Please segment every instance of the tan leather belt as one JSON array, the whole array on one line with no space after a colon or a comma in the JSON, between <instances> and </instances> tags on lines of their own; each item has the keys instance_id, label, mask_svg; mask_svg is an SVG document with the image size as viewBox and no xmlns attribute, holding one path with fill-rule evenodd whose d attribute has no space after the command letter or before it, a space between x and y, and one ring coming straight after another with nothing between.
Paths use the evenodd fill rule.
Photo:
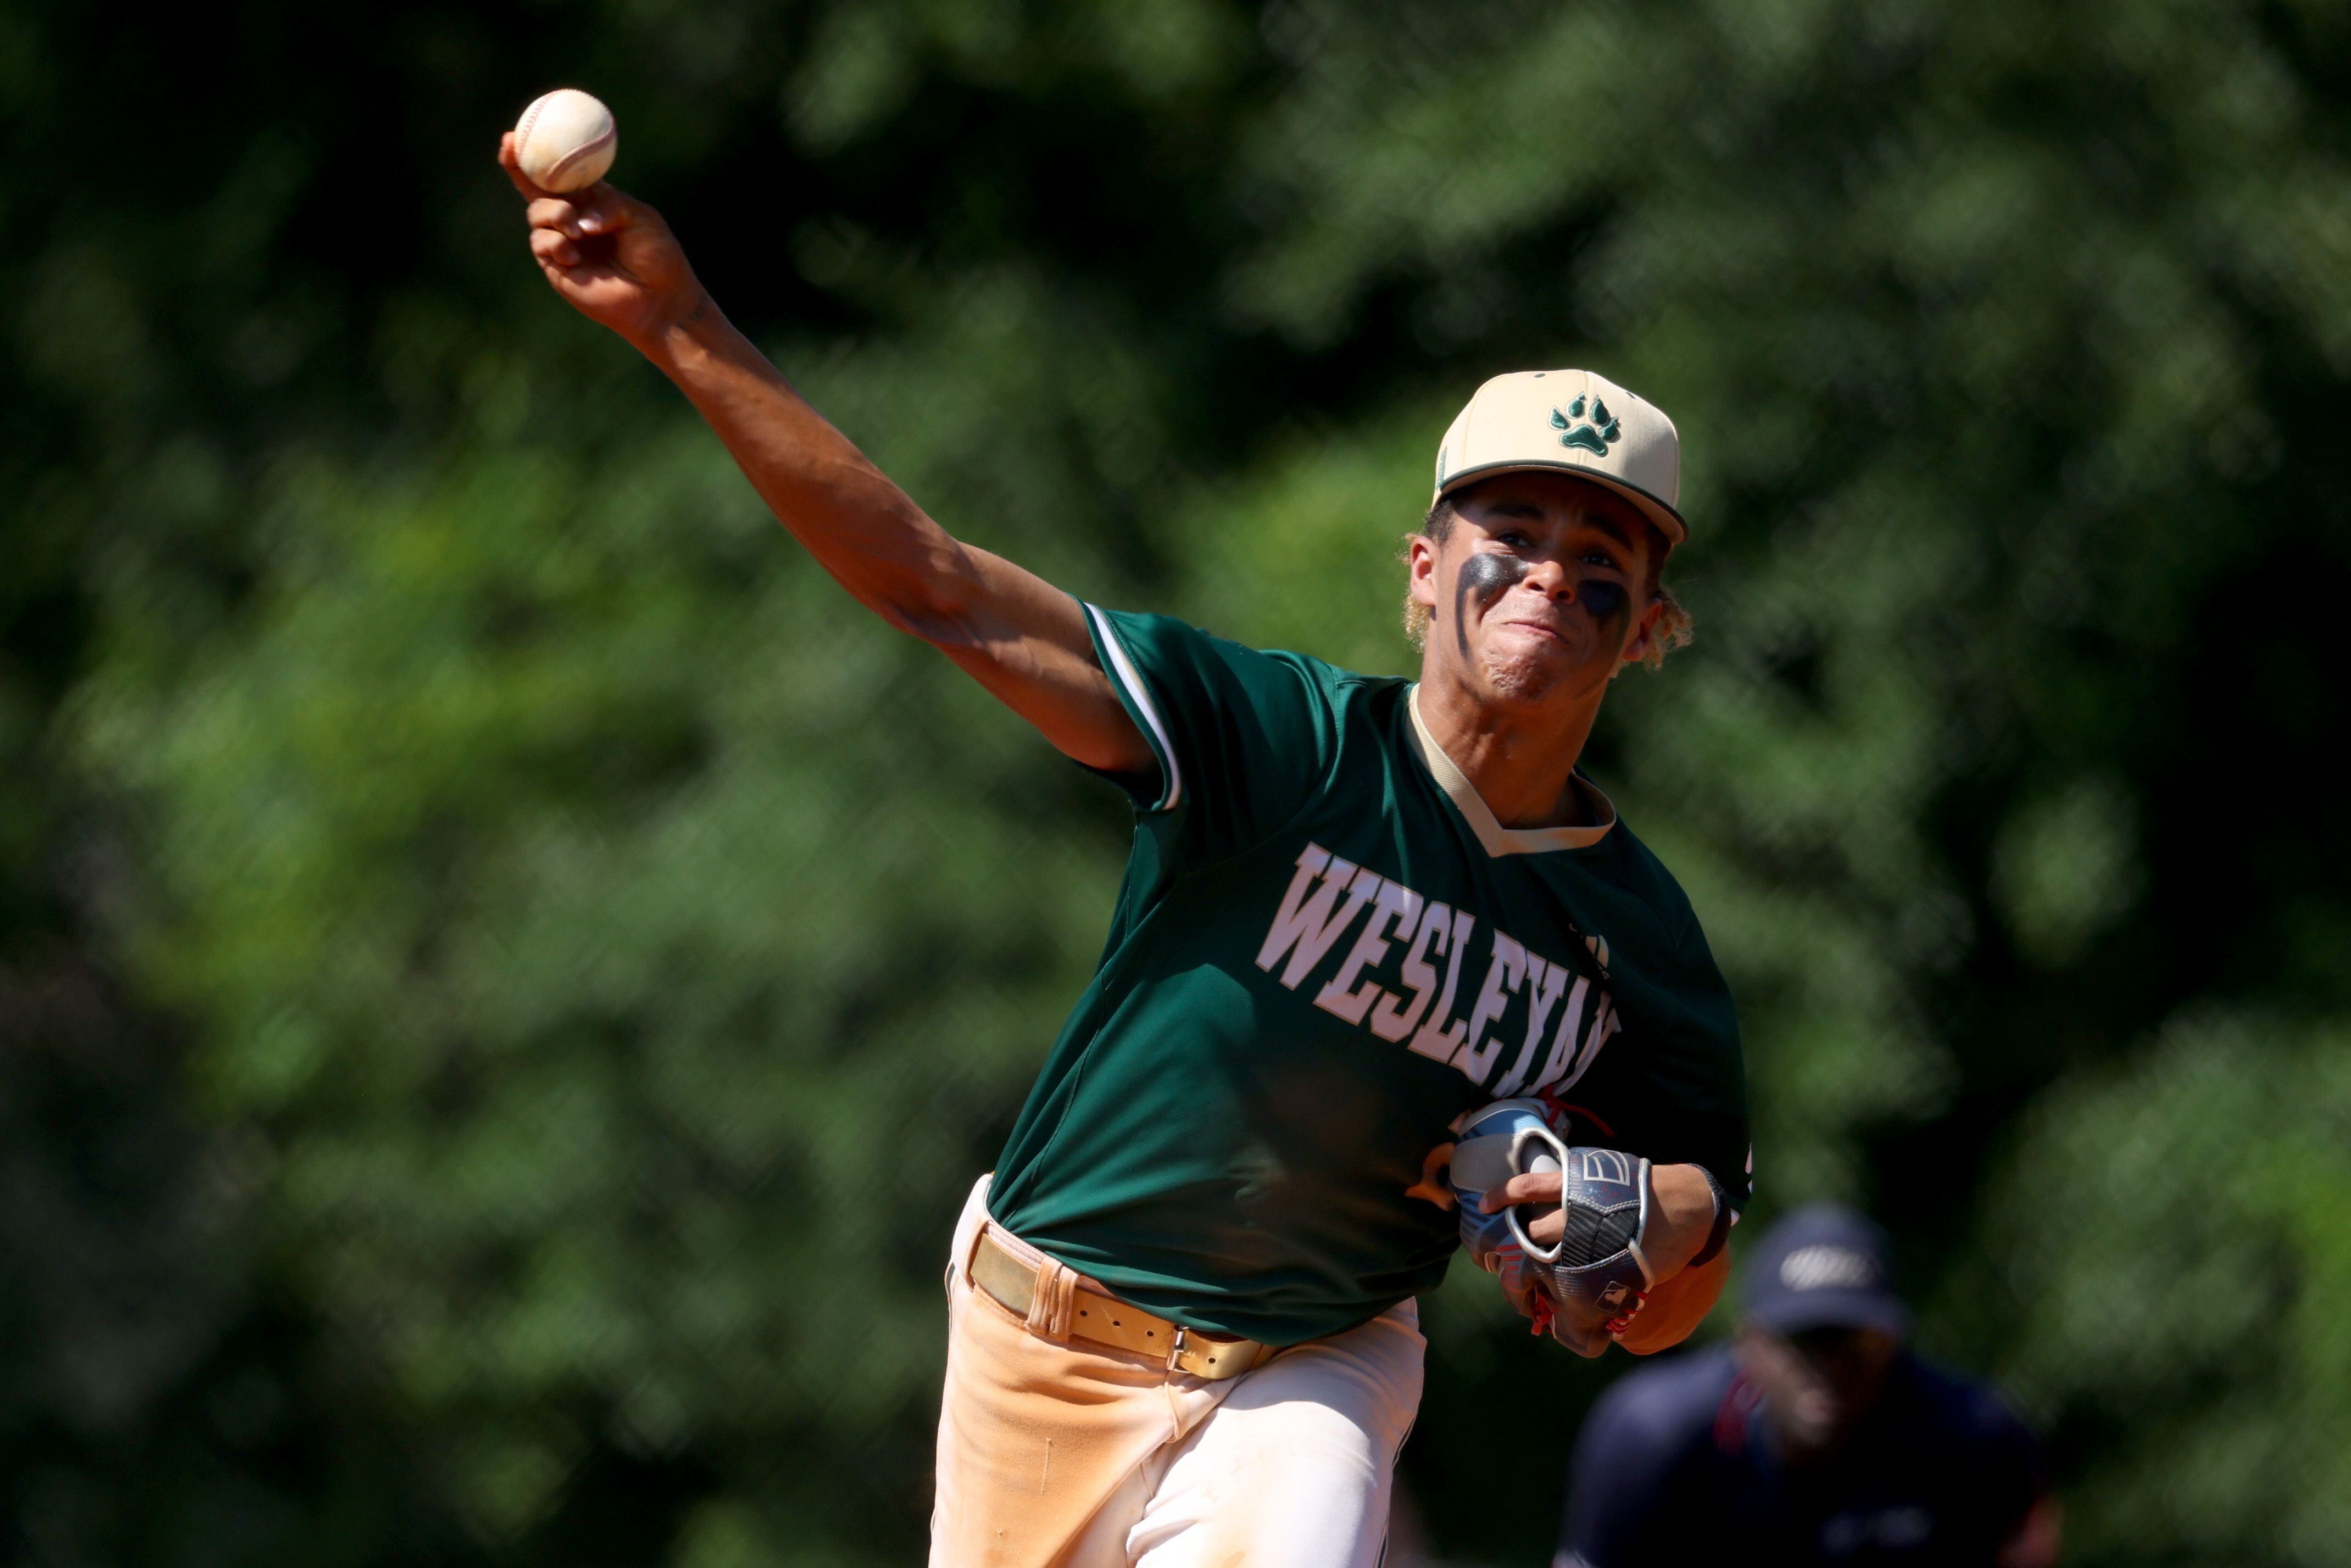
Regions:
<instances>
[{"instance_id":1,"label":"tan leather belt","mask_svg":"<svg viewBox=\"0 0 2351 1568\"><path fill-rule=\"evenodd\" d=\"M1229 1378L1260 1366L1276 1354L1276 1347L1248 1340L1206 1337L1123 1301L1082 1288L1075 1291L1071 1322L1071 1335L1160 1360L1170 1369L1209 1380ZM1036 1270L1004 1248L990 1232L983 1229L970 1261L971 1283L1017 1317L1027 1320L1035 1296Z\"/></svg>"}]
</instances>

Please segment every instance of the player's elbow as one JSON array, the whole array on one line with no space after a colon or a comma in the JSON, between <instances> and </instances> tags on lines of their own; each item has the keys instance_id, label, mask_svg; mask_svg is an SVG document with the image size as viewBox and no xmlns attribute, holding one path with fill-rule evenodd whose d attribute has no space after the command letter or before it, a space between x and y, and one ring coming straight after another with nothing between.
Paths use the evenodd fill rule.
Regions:
<instances>
[{"instance_id":1,"label":"player's elbow","mask_svg":"<svg viewBox=\"0 0 2351 1568\"><path fill-rule=\"evenodd\" d=\"M905 589L894 584L890 589L860 595L881 619L896 630L938 647L949 649L963 646L973 641L963 607L947 597L925 591L921 584Z\"/></svg>"},{"instance_id":2,"label":"player's elbow","mask_svg":"<svg viewBox=\"0 0 2351 1568\"><path fill-rule=\"evenodd\" d=\"M936 538L922 539L915 549L871 560L860 581L851 585L859 599L894 629L946 650L975 646L984 639L979 625L984 597L984 587L959 543L934 528Z\"/></svg>"}]
</instances>

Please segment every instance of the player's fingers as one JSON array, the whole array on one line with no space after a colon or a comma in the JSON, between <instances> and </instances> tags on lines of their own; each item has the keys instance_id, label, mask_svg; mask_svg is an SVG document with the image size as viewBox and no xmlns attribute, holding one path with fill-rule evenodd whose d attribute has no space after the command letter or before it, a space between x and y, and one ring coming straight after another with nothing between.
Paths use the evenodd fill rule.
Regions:
<instances>
[{"instance_id":1,"label":"player's fingers","mask_svg":"<svg viewBox=\"0 0 2351 1568\"><path fill-rule=\"evenodd\" d=\"M1563 1239L1566 1224L1564 1210L1554 1207L1535 1217L1525 1228L1528 1239L1541 1246L1549 1247Z\"/></svg>"},{"instance_id":2,"label":"player's fingers","mask_svg":"<svg viewBox=\"0 0 2351 1568\"><path fill-rule=\"evenodd\" d=\"M1489 1213L1498 1212L1502 1208L1526 1203L1558 1203L1563 1191L1563 1178L1559 1172L1532 1172L1515 1175L1500 1185L1488 1190L1481 1201L1482 1211Z\"/></svg>"},{"instance_id":3,"label":"player's fingers","mask_svg":"<svg viewBox=\"0 0 2351 1568\"><path fill-rule=\"evenodd\" d=\"M550 195L530 180L521 170L513 134L510 131L502 133L497 160L518 193L528 200L534 200Z\"/></svg>"},{"instance_id":4,"label":"player's fingers","mask_svg":"<svg viewBox=\"0 0 2351 1568\"><path fill-rule=\"evenodd\" d=\"M526 208L526 221L535 230L551 230L577 239L583 233L579 208L573 201L563 196L542 195L531 201Z\"/></svg>"},{"instance_id":5,"label":"player's fingers","mask_svg":"<svg viewBox=\"0 0 2351 1568\"><path fill-rule=\"evenodd\" d=\"M590 235L612 235L632 228L657 228L662 222L653 209L606 182L600 181L569 195L576 208L580 233Z\"/></svg>"},{"instance_id":6,"label":"player's fingers","mask_svg":"<svg viewBox=\"0 0 2351 1568\"><path fill-rule=\"evenodd\" d=\"M601 181L571 193L579 232L587 235L610 235L632 225L625 220L625 208L614 189Z\"/></svg>"},{"instance_id":7,"label":"player's fingers","mask_svg":"<svg viewBox=\"0 0 2351 1568\"><path fill-rule=\"evenodd\" d=\"M577 265L580 257L577 246L570 238L554 229L535 227L530 232L530 244L533 254L543 265L569 267Z\"/></svg>"}]
</instances>

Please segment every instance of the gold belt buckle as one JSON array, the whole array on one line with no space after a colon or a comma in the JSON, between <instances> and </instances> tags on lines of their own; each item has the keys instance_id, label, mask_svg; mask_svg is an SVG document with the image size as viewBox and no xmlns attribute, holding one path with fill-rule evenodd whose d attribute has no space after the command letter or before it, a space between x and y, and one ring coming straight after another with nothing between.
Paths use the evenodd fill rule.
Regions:
<instances>
[{"instance_id":1,"label":"gold belt buckle","mask_svg":"<svg viewBox=\"0 0 2351 1568\"><path fill-rule=\"evenodd\" d=\"M1176 1324L1174 1329L1165 1369L1171 1373L1178 1369L1178 1363L1187 1344L1187 1331L1182 1324Z\"/></svg>"}]
</instances>

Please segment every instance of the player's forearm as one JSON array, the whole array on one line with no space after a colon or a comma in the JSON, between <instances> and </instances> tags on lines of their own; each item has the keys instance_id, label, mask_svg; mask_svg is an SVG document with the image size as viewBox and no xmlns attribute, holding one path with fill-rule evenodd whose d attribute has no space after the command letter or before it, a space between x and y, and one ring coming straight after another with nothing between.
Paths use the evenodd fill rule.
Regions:
<instances>
[{"instance_id":1,"label":"player's forearm","mask_svg":"<svg viewBox=\"0 0 2351 1568\"><path fill-rule=\"evenodd\" d=\"M1647 1355L1682 1343L1708 1315L1723 1289L1729 1270L1726 1247L1702 1265L1690 1264L1712 1235L1717 1214L1714 1189L1702 1169L1694 1164L1652 1166L1653 1206L1644 1250L1656 1281L1639 1312L1617 1342L1635 1353Z\"/></svg>"},{"instance_id":2,"label":"player's forearm","mask_svg":"<svg viewBox=\"0 0 2351 1568\"><path fill-rule=\"evenodd\" d=\"M670 376L704 416L778 518L854 598L893 625L936 645L1071 758L1118 775L1153 768L1155 758L1094 657L1086 614L1074 600L1010 562L955 540L810 405L714 306L659 213L604 183L559 195L535 183L524 169L516 134L503 136L497 159L525 200L532 256L552 288L581 313L615 331Z\"/></svg>"},{"instance_id":3,"label":"player's forearm","mask_svg":"<svg viewBox=\"0 0 2351 1568\"><path fill-rule=\"evenodd\" d=\"M704 297L691 311L640 348L689 398L782 525L861 602L901 628L942 645L969 640L964 627L981 585L982 555L952 538L794 390L768 361Z\"/></svg>"},{"instance_id":4,"label":"player's forearm","mask_svg":"<svg viewBox=\"0 0 2351 1568\"><path fill-rule=\"evenodd\" d=\"M1153 756L1095 662L1082 610L1073 599L1009 561L954 538L797 393L779 371L705 298L638 347L675 382L702 414L779 521L853 597L895 627L932 643L1038 729L1064 755L1113 773L1141 772L1154 766Z\"/></svg>"},{"instance_id":5,"label":"player's forearm","mask_svg":"<svg viewBox=\"0 0 2351 1568\"><path fill-rule=\"evenodd\" d=\"M1711 1234L1717 1217L1714 1189L1701 1167L1694 1164L1653 1166L1651 1176L1655 1204L1645 1239L1645 1249L1649 1265L1659 1281L1673 1278L1702 1249Z\"/></svg>"}]
</instances>

